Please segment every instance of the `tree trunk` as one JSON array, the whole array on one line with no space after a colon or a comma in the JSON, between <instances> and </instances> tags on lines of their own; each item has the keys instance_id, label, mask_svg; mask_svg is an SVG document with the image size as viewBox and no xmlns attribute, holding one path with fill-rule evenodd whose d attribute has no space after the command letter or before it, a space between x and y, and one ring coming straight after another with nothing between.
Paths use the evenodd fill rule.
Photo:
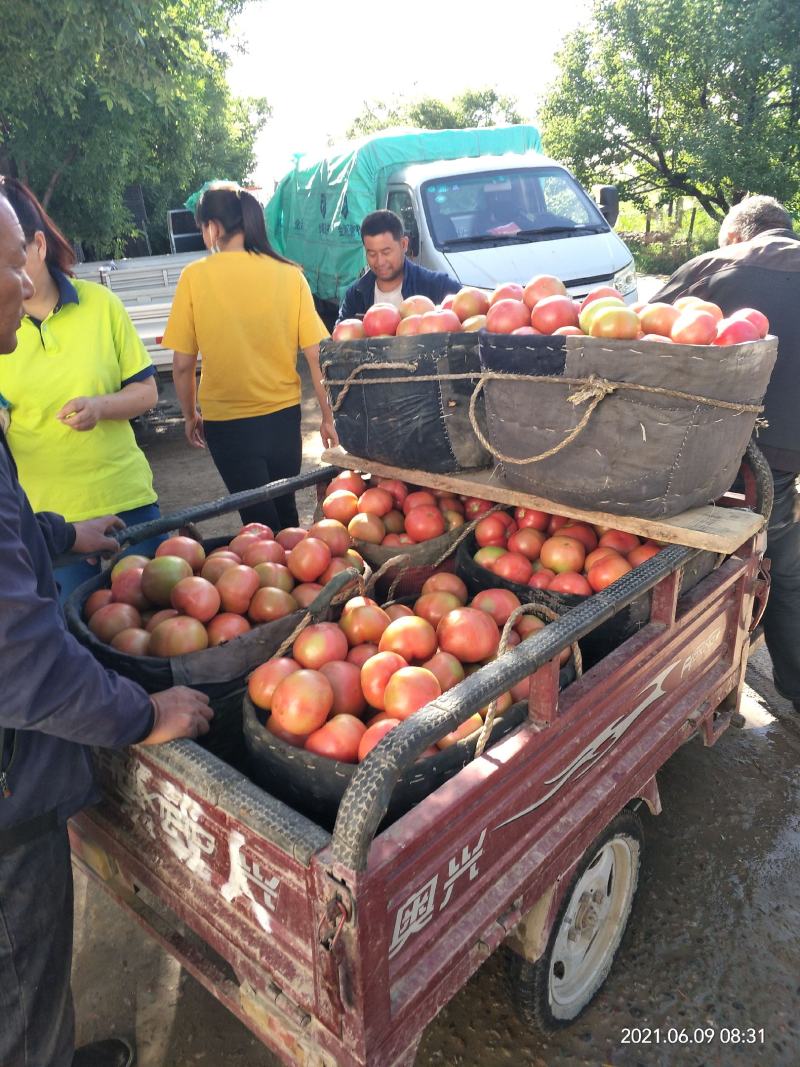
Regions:
<instances>
[{"instance_id":1,"label":"tree trunk","mask_svg":"<svg viewBox=\"0 0 800 1067\"><path fill-rule=\"evenodd\" d=\"M43 207L47 210L58 183L66 170L75 159L78 151L77 147L72 147L67 154L52 174L41 201Z\"/></svg>"}]
</instances>

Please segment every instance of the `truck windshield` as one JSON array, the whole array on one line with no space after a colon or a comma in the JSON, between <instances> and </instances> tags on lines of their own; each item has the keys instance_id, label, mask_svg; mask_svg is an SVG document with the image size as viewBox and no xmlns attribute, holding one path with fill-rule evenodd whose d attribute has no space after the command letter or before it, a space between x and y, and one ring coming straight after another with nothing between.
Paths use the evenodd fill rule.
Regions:
<instances>
[{"instance_id":1,"label":"truck windshield","mask_svg":"<svg viewBox=\"0 0 800 1067\"><path fill-rule=\"evenodd\" d=\"M586 193L567 172L558 168L520 168L506 171L481 172L430 180L422 184L422 198L430 232L437 248L542 240L607 231L609 227Z\"/></svg>"}]
</instances>

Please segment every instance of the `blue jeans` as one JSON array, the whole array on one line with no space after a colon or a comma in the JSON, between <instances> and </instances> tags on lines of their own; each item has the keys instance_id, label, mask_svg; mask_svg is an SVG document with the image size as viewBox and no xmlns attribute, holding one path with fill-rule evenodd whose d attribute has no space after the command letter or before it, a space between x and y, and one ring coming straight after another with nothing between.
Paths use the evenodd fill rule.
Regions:
<instances>
[{"instance_id":1,"label":"blue jeans","mask_svg":"<svg viewBox=\"0 0 800 1067\"><path fill-rule=\"evenodd\" d=\"M0 1063L5 1067L71 1067L74 1050L74 1019L70 980L73 940L73 886L69 844L66 827L60 826L6 852L0 851Z\"/></svg>"},{"instance_id":2,"label":"blue jeans","mask_svg":"<svg viewBox=\"0 0 800 1067\"><path fill-rule=\"evenodd\" d=\"M62 605L75 589L102 571L100 563L90 564L84 560L73 564L56 568L55 577L59 587L59 598ZM118 513L118 517L128 526L153 520L160 517L160 509L156 503ZM165 534L128 547L122 555L137 554L152 556L160 543L165 539Z\"/></svg>"}]
</instances>

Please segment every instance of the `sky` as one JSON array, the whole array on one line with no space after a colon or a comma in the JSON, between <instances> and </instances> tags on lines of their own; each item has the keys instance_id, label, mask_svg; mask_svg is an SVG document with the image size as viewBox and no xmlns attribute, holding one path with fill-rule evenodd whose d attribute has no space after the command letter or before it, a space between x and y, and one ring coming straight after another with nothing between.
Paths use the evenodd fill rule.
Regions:
<instances>
[{"instance_id":1,"label":"sky","mask_svg":"<svg viewBox=\"0 0 800 1067\"><path fill-rule=\"evenodd\" d=\"M251 0L234 27L247 52L233 56L228 79L235 94L265 96L273 112L258 142L255 181L268 194L274 182L290 168L294 152L324 152L330 136L340 139L367 99L390 101L399 93L409 100L431 95L447 100L467 88L493 87L517 100L521 114L535 122L537 103L555 73L553 57L564 36L586 20L590 0L534 0L495 8L489 0L468 0L447 4L429 0L383 3L376 0Z\"/></svg>"}]
</instances>

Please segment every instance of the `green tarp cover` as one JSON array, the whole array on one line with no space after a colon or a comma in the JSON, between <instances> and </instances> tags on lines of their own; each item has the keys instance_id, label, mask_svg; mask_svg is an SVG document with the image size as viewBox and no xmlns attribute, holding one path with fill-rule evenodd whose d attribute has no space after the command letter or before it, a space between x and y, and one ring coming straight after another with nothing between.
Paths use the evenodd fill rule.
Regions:
<instances>
[{"instance_id":1,"label":"green tarp cover","mask_svg":"<svg viewBox=\"0 0 800 1067\"><path fill-rule=\"evenodd\" d=\"M265 210L269 238L276 250L303 266L313 292L323 300L340 301L348 287L363 273L365 262L359 227L364 217L385 203L387 179L397 169L414 163L541 150L541 138L534 126L515 126L433 131L392 129L333 149L324 160L298 155L294 169L281 180Z\"/></svg>"}]
</instances>

